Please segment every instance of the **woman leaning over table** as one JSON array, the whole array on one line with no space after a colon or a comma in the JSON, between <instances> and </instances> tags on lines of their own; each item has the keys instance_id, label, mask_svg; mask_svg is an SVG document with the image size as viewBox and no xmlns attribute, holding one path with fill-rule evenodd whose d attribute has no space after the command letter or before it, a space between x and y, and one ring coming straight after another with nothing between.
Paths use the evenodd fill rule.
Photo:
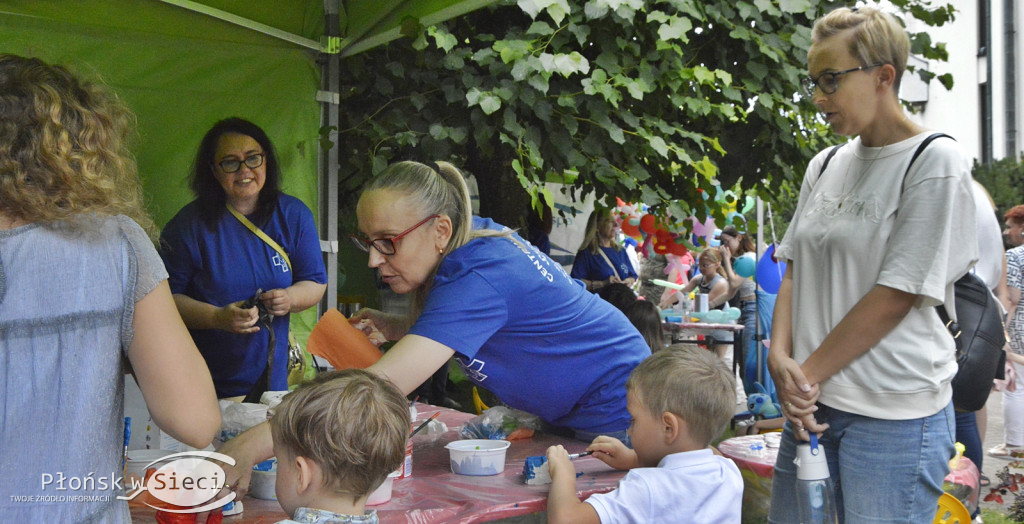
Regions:
<instances>
[{"instance_id":1,"label":"woman leaning over table","mask_svg":"<svg viewBox=\"0 0 1024 524\"><path fill-rule=\"evenodd\" d=\"M300 200L279 191L281 174L275 150L265 132L257 125L239 118L229 118L216 123L201 141L191 173L190 187L197 197L166 224L161 237L161 254L168 270L171 290L178 308L211 371L219 398L252 395L257 401L262 390L287 390L288 334L289 314L307 309L318 302L326 289L326 275L312 212ZM258 325L258 307L242 308L243 303L259 290L263 290L258 300L272 316L273 337ZM289 260L242 222L228 208L232 208L282 248ZM274 340L272 371L264 381L259 381L267 367L270 338Z\"/></svg>"},{"instance_id":2,"label":"woman leaning over table","mask_svg":"<svg viewBox=\"0 0 1024 524\"><path fill-rule=\"evenodd\" d=\"M856 137L841 147L821 173L827 150L818 154L808 166L795 215L776 256L789 262L775 305L769 365L787 419L773 479L770 522L796 523L794 452L797 440L808 440L808 431L819 433L835 483L841 522L931 522L953 450L954 415L950 382L956 371L953 341L932 306L953 304L953 283L975 263L977 252L969 160L950 138L937 139L911 164L911 157L929 133L906 117L896 96L909 52L908 36L895 18L873 8L839 8L815 22L808 58L810 96L836 134Z\"/></svg>"},{"instance_id":3,"label":"woman leaning over table","mask_svg":"<svg viewBox=\"0 0 1024 524\"><path fill-rule=\"evenodd\" d=\"M582 280L588 289L595 292L599 289L613 283L621 283L631 286L637 280L637 274L630 261L627 253L616 240L618 228L610 209L598 207L589 216L583 241L576 255L570 274L574 278Z\"/></svg>"},{"instance_id":4,"label":"woman leaning over table","mask_svg":"<svg viewBox=\"0 0 1024 524\"><path fill-rule=\"evenodd\" d=\"M599 433L625 438L630 421L625 398L625 382L632 369L652 353L644 340L622 313L571 278L554 262L510 230L490 220L472 216L465 183L459 170L447 163L401 162L390 166L368 183L357 204L360 235L353 236L357 244L369 253L369 264L396 293L413 293L414 315L403 319L365 308L349 320L368 330L379 329L386 339L398 341L369 369L390 378L407 394L453 357L472 382L490 390L509 406L539 415L551 430L589 443ZM244 492L252 464L271 455L270 435L263 424L226 443L225 452L238 460L237 471L245 477L238 486Z\"/></svg>"}]
</instances>

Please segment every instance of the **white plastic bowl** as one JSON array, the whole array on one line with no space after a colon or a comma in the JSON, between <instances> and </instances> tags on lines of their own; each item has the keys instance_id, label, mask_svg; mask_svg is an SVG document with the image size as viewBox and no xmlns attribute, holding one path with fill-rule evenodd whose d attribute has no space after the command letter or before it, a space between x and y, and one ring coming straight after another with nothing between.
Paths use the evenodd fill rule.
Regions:
<instances>
[{"instance_id":1,"label":"white plastic bowl","mask_svg":"<svg viewBox=\"0 0 1024 524\"><path fill-rule=\"evenodd\" d=\"M506 451L511 443L506 440L473 439L453 441L445 446L450 451L450 465L453 473L464 475L479 476L497 475L503 471L505 466Z\"/></svg>"},{"instance_id":2,"label":"white plastic bowl","mask_svg":"<svg viewBox=\"0 0 1024 524\"><path fill-rule=\"evenodd\" d=\"M277 500L276 493L276 483L277 465L276 460L273 460L270 470L261 470L255 469L253 470L248 493L252 497L265 500Z\"/></svg>"},{"instance_id":3,"label":"white plastic bowl","mask_svg":"<svg viewBox=\"0 0 1024 524\"><path fill-rule=\"evenodd\" d=\"M392 472L388 475L381 485L370 494L366 502L366 505L377 505L386 503L392 498L393 486L393 481L401 474L400 470Z\"/></svg>"}]
</instances>

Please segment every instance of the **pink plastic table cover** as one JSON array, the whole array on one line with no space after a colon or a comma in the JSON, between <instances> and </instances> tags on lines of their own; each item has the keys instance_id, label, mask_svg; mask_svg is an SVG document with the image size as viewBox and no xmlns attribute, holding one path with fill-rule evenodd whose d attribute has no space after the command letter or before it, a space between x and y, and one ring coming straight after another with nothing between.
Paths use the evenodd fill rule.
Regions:
<instances>
[{"instance_id":1,"label":"pink plastic table cover","mask_svg":"<svg viewBox=\"0 0 1024 524\"><path fill-rule=\"evenodd\" d=\"M462 476L451 472L446 444L459 438L458 431L461 425L472 418L471 414L426 404L417 404L418 412L417 420L421 422L440 411L439 419L450 429L442 435L417 434L413 439L414 444L412 477L394 481L392 499L387 503L368 507L376 509L383 524L476 523L546 511L549 485L526 485L521 476L526 457L544 454L550 445L562 444L570 454L583 451L588 444L539 432L529 439L513 440L507 452L504 472L494 476ZM612 469L594 457L587 456L574 461L577 473L577 493L583 500L591 494L612 491L626 472ZM267 524L288 518L276 501L261 500L246 496L243 500L244 514L224 518L225 523ZM147 506L132 504L131 512L134 523L155 523L155 510Z\"/></svg>"}]
</instances>

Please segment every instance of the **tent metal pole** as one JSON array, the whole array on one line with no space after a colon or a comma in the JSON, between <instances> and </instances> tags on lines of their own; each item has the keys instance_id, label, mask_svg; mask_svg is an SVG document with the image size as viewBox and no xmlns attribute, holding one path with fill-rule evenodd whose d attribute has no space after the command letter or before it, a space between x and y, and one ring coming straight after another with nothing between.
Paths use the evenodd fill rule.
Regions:
<instances>
[{"instance_id":1,"label":"tent metal pole","mask_svg":"<svg viewBox=\"0 0 1024 524\"><path fill-rule=\"evenodd\" d=\"M264 24L218 9L189 0L158 0L165 3L203 14L252 30L311 49L322 52L328 52L324 44L320 42L287 32L277 28Z\"/></svg>"},{"instance_id":2,"label":"tent metal pole","mask_svg":"<svg viewBox=\"0 0 1024 524\"><path fill-rule=\"evenodd\" d=\"M325 264L328 278L327 291L319 306L319 316L331 309L337 309L338 293L338 187L339 155L338 131L340 123L340 57L336 54L321 55L321 82L322 90L317 97L322 103L322 128L329 130L328 138L333 145L327 151L319 147L320 161L319 213L321 229L321 242L325 256ZM340 32L340 0L324 0L325 32L328 37L338 36Z\"/></svg>"}]
</instances>

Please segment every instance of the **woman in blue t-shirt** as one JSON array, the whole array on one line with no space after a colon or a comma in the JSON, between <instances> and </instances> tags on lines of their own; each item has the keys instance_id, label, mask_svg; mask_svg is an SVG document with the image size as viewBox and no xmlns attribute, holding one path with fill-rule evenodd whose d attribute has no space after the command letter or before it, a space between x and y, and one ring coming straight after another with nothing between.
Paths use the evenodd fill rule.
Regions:
<instances>
[{"instance_id":1,"label":"woman in blue t-shirt","mask_svg":"<svg viewBox=\"0 0 1024 524\"><path fill-rule=\"evenodd\" d=\"M509 229L486 219L472 216L468 191L460 171L449 163L395 163L369 181L357 205L359 233L352 239L369 254L369 264L396 293L413 295L411 316L399 317L364 308L349 321L368 332L378 331L388 340L397 341L370 370L388 377L407 395L453 357L470 380L497 395L506 405L538 415L548 426L544 428L588 442L600 434L625 438L631 420L626 408L625 383L631 371L651 353L647 343L621 312L585 288L553 261ZM222 451L238 460L234 470L245 478L253 465L273 453L265 423L226 443Z\"/></svg>"},{"instance_id":2,"label":"woman in blue t-shirt","mask_svg":"<svg viewBox=\"0 0 1024 524\"><path fill-rule=\"evenodd\" d=\"M361 235L352 235L357 245L369 253L369 264L396 293L413 293L413 312L410 318L399 318L368 309L355 315L351 321L367 329L379 329L387 339L398 341L374 368L394 380L403 391L409 392L454 356L470 380L498 395L506 404L538 415L549 424L586 441L599 434L625 434L630 419L625 407L624 383L630 371L650 353L645 341L622 314L567 275L560 266L506 227L471 215L468 192L460 171L448 163L430 165L406 162L394 164L369 182L356 207Z\"/></svg>"},{"instance_id":3,"label":"woman in blue t-shirt","mask_svg":"<svg viewBox=\"0 0 1024 524\"><path fill-rule=\"evenodd\" d=\"M275 149L265 132L254 123L235 117L216 122L201 140L190 178L190 186L196 197L168 222L161 234L160 252L169 274L169 283L178 309L208 365L220 398L246 398L248 402L257 402L263 392L288 389L289 315L316 305L325 292L327 280L313 214L300 200L280 191L281 169ZM251 299L258 293L259 308Z\"/></svg>"},{"instance_id":4,"label":"woman in blue t-shirt","mask_svg":"<svg viewBox=\"0 0 1024 524\"><path fill-rule=\"evenodd\" d=\"M589 291L594 291L613 283L623 283L630 286L637 280L637 274L630 261L627 253L616 240L618 227L609 209L598 207L593 211L588 219L584 239L576 256L570 273L572 277L583 281Z\"/></svg>"}]
</instances>

